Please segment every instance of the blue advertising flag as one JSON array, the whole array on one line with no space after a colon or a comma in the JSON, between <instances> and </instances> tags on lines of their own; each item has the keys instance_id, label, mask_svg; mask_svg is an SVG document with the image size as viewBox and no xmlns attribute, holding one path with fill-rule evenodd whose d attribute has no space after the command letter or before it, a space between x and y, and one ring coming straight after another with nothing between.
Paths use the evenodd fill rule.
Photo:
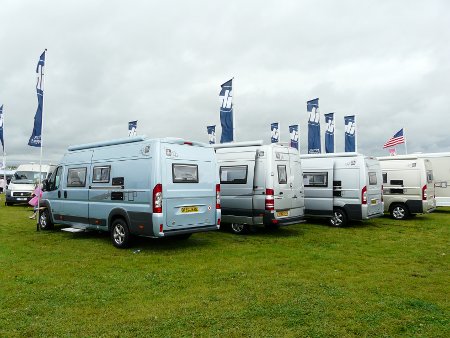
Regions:
<instances>
[{"instance_id":1,"label":"blue advertising flag","mask_svg":"<svg viewBox=\"0 0 450 338\"><path fill-rule=\"evenodd\" d=\"M45 57L46 49L41 55L38 63L36 68L37 80L36 89L38 102L38 106L35 115L34 120L34 124L32 134L29 140L28 145L36 147L41 147L41 140L43 112L43 93L44 95L43 86L43 78L44 74L43 72L45 64Z\"/></svg>"},{"instance_id":2,"label":"blue advertising flag","mask_svg":"<svg viewBox=\"0 0 450 338\"><path fill-rule=\"evenodd\" d=\"M220 118L222 130L221 136L220 143L232 142L234 138L233 114L232 93L232 79L221 85L221 90L219 95L221 107L220 105Z\"/></svg>"},{"instance_id":3,"label":"blue advertising flag","mask_svg":"<svg viewBox=\"0 0 450 338\"><path fill-rule=\"evenodd\" d=\"M279 123L272 123L271 126L271 143L278 143L279 141Z\"/></svg>"},{"instance_id":4,"label":"blue advertising flag","mask_svg":"<svg viewBox=\"0 0 450 338\"><path fill-rule=\"evenodd\" d=\"M346 116L344 117L345 125L345 152L355 152L356 150L356 128L355 115L350 115L352 116Z\"/></svg>"},{"instance_id":5,"label":"blue advertising flag","mask_svg":"<svg viewBox=\"0 0 450 338\"><path fill-rule=\"evenodd\" d=\"M308 128L308 154L316 154L321 153L320 127L319 98L307 101L307 112L309 113Z\"/></svg>"},{"instance_id":6,"label":"blue advertising flag","mask_svg":"<svg viewBox=\"0 0 450 338\"><path fill-rule=\"evenodd\" d=\"M327 113L329 114L324 114L325 118L326 125L325 140L325 152L328 153L334 153L334 134L335 126L334 117L334 113Z\"/></svg>"},{"instance_id":7,"label":"blue advertising flag","mask_svg":"<svg viewBox=\"0 0 450 338\"><path fill-rule=\"evenodd\" d=\"M290 127L289 125L290 141L290 147L294 148L298 150L299 148L299 141L298 143L299 138L298 129L298 125L291 125Z\"/></svg>"},{"instance_id":8,"label":"blue advertising flag","mask_svg":"<svg viewBox=\"0 0 450 338\"><path fill-rule=\"evenodd\" d=\"M212 126L207 126L207 130L209 142L209 144L215 144L216 142L216 134L215 129L216 125L210 125Z\"/></svg>"},{"instance_id":9,"label":"blue advertising flag","mask_svg":"<svg viewBox=\"0 0 450 338\"><path fill-rule=\"evenodd\" d=\"M3 151L4 153L4 147L3 130L3 106L4 105L0 106L0 140L2 144Z\"/></svg>"},{"instance_id":10,"label":"blue advertising flag","mask_svg":"<svg viewBox=\"0 0 450 338\"><path fill-rule=\"evenodd\" d=\"M136 136L137 134L137 119L136 121L132 121L128 122L128 135L129 137Z\"/></svg>"}]
</instances>

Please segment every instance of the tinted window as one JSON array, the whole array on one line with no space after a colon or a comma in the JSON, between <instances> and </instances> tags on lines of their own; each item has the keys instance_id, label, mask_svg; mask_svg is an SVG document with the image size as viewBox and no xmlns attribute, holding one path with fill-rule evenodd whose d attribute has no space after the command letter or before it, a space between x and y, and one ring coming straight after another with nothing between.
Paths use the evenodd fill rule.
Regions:
<instances>
[{"instance_id":1,"label":"tinted window","mask_svg":"<svg viewBox=\"0 0 450 338\"><path fill-rule=\"evenodd\" d=\"M375 172L369 172L369 185L377 185L377 176Z\"/></svg>"},{"instance_id":2,"label":"tinted window","mask_svg":"<svg viewBox=\"0 0 450 338\"><path fill-rule=\"evenodd\" d=\"M247 171L248 169L246 165L244 166L224 166L220 167L220 182L223 184L246 184L247 182Z\"/></svg>"},{"instance_id":3,"label":"tinted window","mask_svg":"<svg viewBox=\"0 0 450 338\"><path fill-rule=\"evenodd\" d=\"M110 166L99 166L93 168L93 173L92 182L95 183L108 183L110 179Z\"/></svg>"},{"instance_id":4,"label":"tinted window","mask_svg":"<svg viewBox=\"0 0 450 338\"><path fill-rule=\"evenodd\" d=\"M287 184L287 178L286 165L279 165L277 166L278 174L278 180L279 184Z\"/></svg>"},{"instance_id":5,"label":"tinted window","mask_svg":"<svg viewBox=\"0 0 450 338\"><path fill-rule=\"evenodd\" d=\"M304 173L303 176L304 186L307 187L327 187L328 183L328 173Z\"/></svg>"},{"instance_id":6,"label":"tinted window","mask_svg":"<svg viewBox=\"0 0 450 338\"><path fill-rule=\"evenodd\" d=\"M387 173L382 173L383 181L384 184L388 183L387 182Z\"/></svg>"},{"instance_id":7,"label":"tinted window","mask_svg":"<svg viewBox=\"0 0 450 338\"><path fill-rule=\"evenodd\" d=\"M84 187L86 182L86 168L70 168L69 170L68 168L67 183L67 187Z\"/></svg>"},{"instance_id":8,"label":"tinted window","mask_svg":"<svg viewBox=\"0 0 450 338\"><path fill-rule=\"evenodd\" d=\"M172 166L173 182L176 183L198 183L198 166L196 165L182 164L173 164Z\"/></svg>"}]
</instances>

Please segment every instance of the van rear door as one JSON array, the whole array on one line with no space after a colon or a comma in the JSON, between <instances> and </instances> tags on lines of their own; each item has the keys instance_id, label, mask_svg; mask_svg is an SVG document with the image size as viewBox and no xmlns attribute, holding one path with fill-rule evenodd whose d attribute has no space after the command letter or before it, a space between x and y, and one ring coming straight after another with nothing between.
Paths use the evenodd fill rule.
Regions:
<instances>
[{"instance_id":1,"label":"van rear door","mask_svg":"<svg viewBox=\"0 0 450 338\"><path fill-rule=\"evenodd\" d=\"M384 214L383 205L381 197L382 185L382 175L380 166L378 160L373 160L367 159L366 164L367 172L365 173L366 177L365 179L367 192L367 212L368 216L372 216L378 214Z\"/></svg>"},{"instance_id":2,"label":"van rear door","mask_svg":"<svg viewBox=\"0 0 450 338\"><path fill-rule=\"evenodd\" d=\"M291 216L302 216L304 213L304 192L302 180L302 172L300 159L298 154L290 154L289 159L290 173L290 177L288 181L290 182L290 186L292 191L292 213L295 214Z\"/></svg>"},{"instance_id":3,"label":"van rear door","mask_svg":"<svg viewBox=\"0 0 450 338\"><path fill-rule=\"evenodd\" d=\"M208 147L195 146L170 143L161 143L162 163L163 212L167 226L174 229L188 228L202 226L215 225L216 221L216 182L217 168L213 149Z\"/></svg>"},{"instance_id":4,"label":"van rear door","mask_svg":"<svg viewBox=\"0 0 450 338\"><path fill-rule=\"evenodd\" d=\"M274 200L275 218L287 217L291 217L290 210L292 207L292 200L293 196L292 185L293 185L288 149L280 147L274 147L272 157L274 159L273 163L274 167L272 169L273 174Z\"/></svg>"},{"instance_id":5,"label":"van rear door","mask_svg":"<svg viewBox=\"0 0 450 338\"><path fill-rule=\"evenodd\" d=\"M333 193L333 180L334 162L332 159L320 158L310 158L302 161L303 171L303 180L305 195L305 214L313 216L327 216L332 217L333 215L334 200Z\"/></svg>"}]
</instances>

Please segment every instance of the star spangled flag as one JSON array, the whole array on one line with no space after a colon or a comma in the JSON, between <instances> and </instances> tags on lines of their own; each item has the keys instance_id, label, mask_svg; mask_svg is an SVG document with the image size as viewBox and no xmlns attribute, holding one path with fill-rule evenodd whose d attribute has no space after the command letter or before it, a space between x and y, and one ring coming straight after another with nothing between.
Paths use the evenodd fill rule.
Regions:
<instances>
[{"instance_id":1,"label":"star spangled flag","mask_svg":"<svg viewBox=\"0 0 450 338\"><path fill-rule=\"evenodd\" d=\"M232 93L232 78L230 80L221 85L221 90L219 95L220 101L220 118L222 130L221 138L219 143L232 142L234 137L233 132L233 116Z\"/></svg>"},{"instance_id":2,"label":"star spangled flag","mask_svg":"<svg viewBox=\"0 0 450 338\"><path fill-rule=\"evenodd\" d=\"M209 142L209 144L215 144L216 142L216 133L215 131L216 125L210 125L212 126L207 126L207 130Z\"/></svg>"},{"instance_id":3,"label":"star spangled flag","mask_svg":"<svg viewBox=\"0 0 450 338\"><path fill-rule=\"evenodd\" d=\"M137 134L137 119L136 121L132 121L128 122L128 135L129 137L136 136Z\"/></svg>"},{"instance_id":4,"label":"star spangled flag","mask_svg":"<svg viewBox=\"0 0 450 338\"><path fill-rule=\"evenodd\" d=\"M325 152L328 153L334 153L334 136L335 126L334 117L334 113L327 113L329 114L324 114L325 118L326 125L325 140Z\"/></svg>"},{"instance_id":5,"label":"star spangled flag","mask_svg":"<svg viewBox=\"0 0 450 338\"><path fill-rule=\"evenodd\" d=\"M3 129L3 106L4 105L0 106L0 140L2 144L3 151L4 153L4 146Z\"/></svg>"},{"instance_id":6,"label":"star spangled flag","mask_svg":"<svg viewBox=\"0 0 450 338\"><path fill-rule=\"evenodd\" d=\"M307 102L307 111L309 115L308 126L308 154L316 154L321 153L320 129L320 122L319 103L319 99L317 98Z\"/></svg>"},{"instance_id":7,"label":"star spangled flag","mask_svg":"<svg viewBox=\"0 0 450 338\"><path fill-rule=\"evenodd\" d=\"M400 144L405 143L404 132L402 127L393 137L392 137L384 144L383 148L393 147L394 146Z\"/></svg>"},{"instance_id":8,"label":"star spangled flag","mask_svg":"<svg viewBox=\"0 0 450 338\"><path fill-rule=\"evenodd\" d=\"M34 124L32 134L29 140L28 145L36 147L41 147L41 140L43 112L43 94L44 96L43 80L45 61L45 56L46 50L41 54L41 55L36 68L37 80L36 89L38 102L38 106L35 115L34 120Z\"/></svg>"},{"instance_id":9,"label":"star spangled flag","mask_svg":"<svg viewBox=\"0 0 450 338\"><path fill-rule=\"evenodd\" d=\"M298 125L291 125L290 127L289 125L290 141L290 147L294 148L298 150L299 148L299 144L298 139L299 141Z\"/></svg>"},{"instance_id":10,"label":"star spangled flag","mask_svg":"<svg viewBox=\"0 0 450 338\"><path fill-rule=\"evenodd\" d=\"M271 126L271 143L278 143L279 141L279 124L278 122L276 123L272 123Z\"/></svg>"},{"instance_id":11,"label":"star spangled flag","mask_svg":"<svg viewBox=\"0 0 450 338\"><path fill-rule=\"evenodd\" d=\"M350 115L352 116L346 116L344 117L345 125L345 152L355 152L356 150L356 128L355 115Z\"/></svg>"}]
</instances>

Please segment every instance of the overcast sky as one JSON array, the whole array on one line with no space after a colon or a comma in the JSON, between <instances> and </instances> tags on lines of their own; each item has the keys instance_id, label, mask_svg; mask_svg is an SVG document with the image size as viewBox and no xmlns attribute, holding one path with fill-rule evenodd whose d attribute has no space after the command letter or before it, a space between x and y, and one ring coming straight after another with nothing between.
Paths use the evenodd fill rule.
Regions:
<instances>
[{"instance_id":1,"label":"overcast sky","mask_svg":"<svg viewBox=\"0 0 450 338\"><path fill-rule=\"evenodd\" d=\"M221 132L219 117L219 91L222 83L234 76L234 105L237 141L262 139L270 143L270 122L281 123L281 141L289 141L288 125L298 123L300 127L300 147L306 152L307 120L306 101L318 97L321 113L336 112L336 151L344 151L344 115L356 114L357 124L358 151L368 155L388 154L382 147L385 141L401 128L405 128L409 152L429 152L450 151L449 115L450 111L450 1L317 1L211 1L83 1L35 1L3 0L0 12L0 104L4 104L6 151L10 160L37 160L40 149L27 146L37 105L35 90L35 69L40 53L48 48L45 75L43 152L45 160L57 162L69 145L126 137L128 120L138 120L138 133L153 137L171 136L207 142L206 125L217 124L218 140ZM405 152L402 144L396 148L398 153ZM322 115L322 135L325 128Z\"/></svg>"}]
</instances>

